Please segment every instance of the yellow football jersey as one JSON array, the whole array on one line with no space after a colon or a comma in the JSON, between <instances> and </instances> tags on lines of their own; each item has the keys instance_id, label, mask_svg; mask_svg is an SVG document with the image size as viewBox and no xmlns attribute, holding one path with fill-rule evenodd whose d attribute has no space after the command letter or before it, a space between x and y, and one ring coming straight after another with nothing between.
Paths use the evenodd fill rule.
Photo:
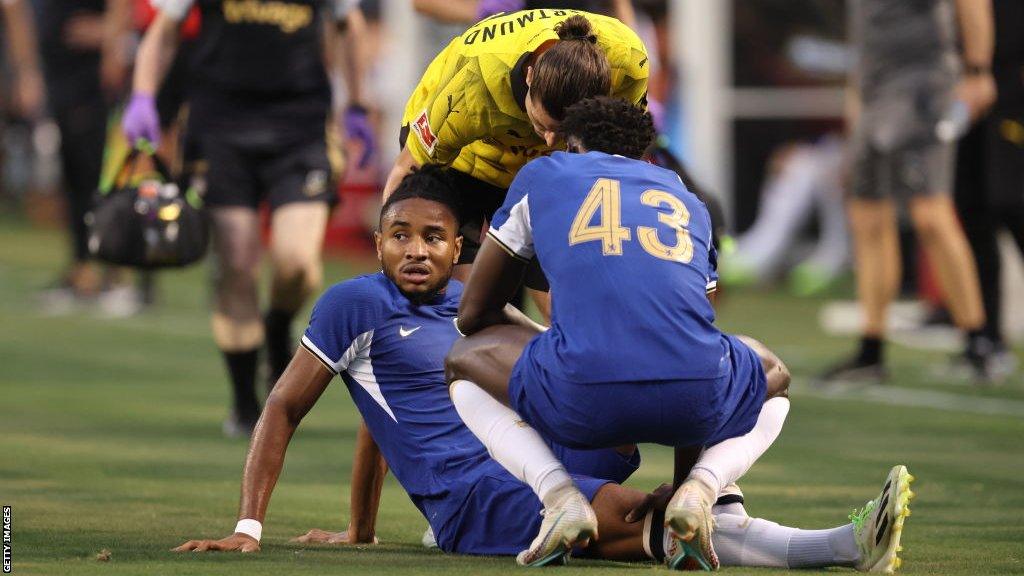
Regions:
<instances>
[{"instance_id":1,"label":"yellow football jersey","mask_svg":"<svg viewBox=\"0 0 1024 576\"><path fill-rule=\"evenodd\" d=\"M496 186L507 188L518 170L530 159L552 151L534 131L524 109L526 62L528 56L545 42L558 39L553 27L576 13L590 20L600 48L608 58L612 74L612 95L640 104L646 95L648 76L648 58L644 44L631 29L615 18L572 10L536 9L498 15L481 21L453 40L430 64L406 105L403 120L404 130L408 129L407 144L417 164L444 164Z\"/></svg>"}]
</instances>

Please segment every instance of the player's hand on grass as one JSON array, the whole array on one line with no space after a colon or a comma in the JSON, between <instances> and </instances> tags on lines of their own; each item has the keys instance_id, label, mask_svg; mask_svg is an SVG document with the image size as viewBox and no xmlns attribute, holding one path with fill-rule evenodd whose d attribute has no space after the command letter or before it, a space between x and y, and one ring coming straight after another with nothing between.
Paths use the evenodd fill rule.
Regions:
<instances>
[{"instance_id":1,"label":"player's hand on grass","mask_svg":"<svg viewBox=\"0 0 1024 576\"><path fill-rule=\"evenodd\" d=\"M350 545L355 545L378 544L379 542L376 536L361 539L357 537L355 530L350 529L338 532L331 532L315 528L303 535L292 539L291 542L310 544L308 543L321 544Z\"/></svg>"},{"instance_id":2,"label":"player's hand on grass","mask_svg":"<svg viewBox=\"0 0 1024 576\"><path fill-rule=\"evenodd\" d=\"M665 509L674 492L672 485L665 483L646 495L638 505L628 512L624 519L628 523L632 523L643 520L647 513L652 510Z\"/></svg>"},{"instance_id":3,"label":"player's hand on grass","mask_svg":"<svg viewBox=\"0 0 1024 576\"><path fill-rule=\"evenodd\" d=\"M191 540L171 550L175 552L186 552L190 551L195 552L218 551L236 551L245 553L252 552L258 552L261 546L257 540L246 534L237 533L219 540Z\"/></svg>"}]
</instances>

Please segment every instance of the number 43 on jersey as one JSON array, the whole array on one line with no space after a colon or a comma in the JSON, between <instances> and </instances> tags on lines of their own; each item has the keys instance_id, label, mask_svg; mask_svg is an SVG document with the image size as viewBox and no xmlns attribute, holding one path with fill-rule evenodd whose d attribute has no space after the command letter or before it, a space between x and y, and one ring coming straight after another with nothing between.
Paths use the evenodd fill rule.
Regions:
<instances>
[{"instance_id":1,"label":"number 43 on jersey","mask_svg":"<svg viewBox=\"0 0 1024 576\"><path fill-rule=\"evenodd\" d=\"M623 255L623 242L632 240L631 229L621 225L621 203L620 184L618 180L602 178L596 181L588 193L575 217L569 233L569 245L595 241L601 241L603 256ZM688 229L690 214L684 203L676 197L665 191L651 189L645 191L640 198L641 204L657 209L665 205L671 212L656 211L659 221L675 232L676 244L669 246L662 243L655 227L637 226L636 237L645 251L654 257L675 262L689 263L693 256L693 244ZM592 225L596 215L597 223Z\"/></svg>"}]
</instances>

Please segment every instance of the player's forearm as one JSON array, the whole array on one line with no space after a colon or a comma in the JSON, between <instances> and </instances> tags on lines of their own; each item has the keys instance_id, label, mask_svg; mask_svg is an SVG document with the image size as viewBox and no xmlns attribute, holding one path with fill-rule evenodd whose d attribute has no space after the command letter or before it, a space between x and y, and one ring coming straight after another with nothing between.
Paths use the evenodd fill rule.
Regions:
<instances>
[{"instance_id":1,"label":"player's forearm","mask_svg":"<svg viewBox=\"0 0 1024 576\"><path fill-rule=\"evenodd\" d=\"M350 515L349 535L351 543L368 543L374 541L376 519L379 508L383 481L387 472L387 465L385 460L365 423L361 422L357 434L355 451L353 461L352 480L350 500Z\"/></svg>"},{"instance_id":2,"label":"player's forearm","mask_svg":"<svg viewBox=\"0 0 1024 576\"><path fill-rule=\"evenodd\" d=\"M263 522L271 495L282 469L287 447L298 423L292 421L285 409L270 396L251 441L244 468L241 499L238 519L253 519Z\"/></svg>"},{"instance_id":3,"label":"player's forearm","mask_svg":"<svg viewBox=\"0 0 1024 576\"><path fill-rule=\"evenodd\" d=\"M336 55L337 71L345 82L349 104L365 105L363 88L364 64L367 60L364 48L367 44L366 37L366 21L363 13L358 7L350 11L346 18L345 26L338 44L341 53Z\"/></svg>"},{"instance_id":4,"label":"player's forearm","mask_svg":"<svg viewBox=\"0 0 1024 576\"><path fill-rule=\"evenodd\" d=\"M490 326L510 323L505 308L519 289L526 270L526 263L519 259L512 257L488 235L484 240L475 260L472 272L464 290L458 312L457 327L462 334L470 335Z\"/></svg>"},{"instance_id":5,"label":"player's forearm","mask_svg":"<svg viewBox=\"0 0 1024 576\"><path fill-rule=\"evenodd\" d=\"M521 326L538 333L545 331L549 328L531 319L524 313L510 304L508 304L504 307L503 312L505 319L504 323Z\"/></svg>"},{"instance_id":6,"label":"player's forearm","mask_svg":"<svg viewBox=\"0 0 1024 576\"><path fill-rule=\"evenodd\" d=\"M477 0L413 0L413 6L416 11L437 20L450 23L474 23L477 19L476 14Z\"/></svg>"},{"instance_id":7,"label":"player's forearm","mask_svg":"<svg viewBox=\"0 0 1024 576\"><path fill-rule=\"evenodd\" d=\"M133 82L133 92L150 95L156 94L176 53L179 43L178 23L165 14L159 13L148 29L140 45L136 60L136 64Z\"/></svg>"},{"instance_id":8,"label":"player's forearm","mask_svg":"<svg viewBox=\"0 0 1024 576\"><path fill-rule=\"evenodd\" d=\"M407 144L399 155L386 181L382 196L382 202L386 201L391 194L398 186L404 177L410 173L413 169L419 166L409 150Z\"/></svg>"},{"instance_id":9,"label":"player's forearm","mask_svg":"<svg viewBox=\"0 0 1024 576\"><path fill-rule=\"evenodd\" d=\"M971 66L987 68L991 65L994 49L994 24L991 0L957 0L957 8L964 64Z\"/></svg>"}]
</instances>

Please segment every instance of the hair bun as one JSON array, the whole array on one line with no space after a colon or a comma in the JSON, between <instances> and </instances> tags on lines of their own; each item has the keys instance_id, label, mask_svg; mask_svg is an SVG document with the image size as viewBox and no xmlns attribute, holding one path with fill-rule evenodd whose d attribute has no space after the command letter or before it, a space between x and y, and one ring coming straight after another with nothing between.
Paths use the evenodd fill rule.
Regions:
<instances>
[{"instance_id":1,"label":"hair bun","mask_svg":"<svg viewBox=\"0 0 1024 576\"><path fill-rule=\"evenodd\" d=\"M594 33L591 24L586 18L581 15L574 15L555 26L555 30L558 35L560 40L583 40L593 44L597 44L597 37Z\"/></svg>"}]
</instances>

